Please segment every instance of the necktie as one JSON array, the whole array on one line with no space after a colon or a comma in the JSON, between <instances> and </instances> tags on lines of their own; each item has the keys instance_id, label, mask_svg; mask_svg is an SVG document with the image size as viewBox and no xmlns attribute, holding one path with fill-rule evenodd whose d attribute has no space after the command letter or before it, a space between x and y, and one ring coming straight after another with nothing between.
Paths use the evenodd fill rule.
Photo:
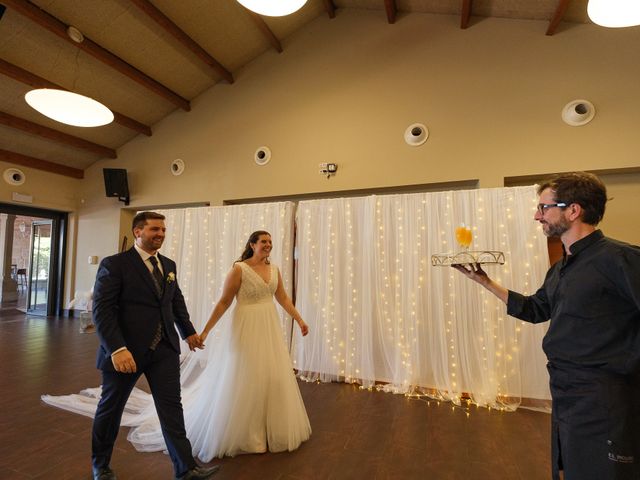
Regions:
<instances>
[{"instance_id":1,"label":"necktie","mask_svg":"<svg viewBox=\"0 0 640 480\"><path fill-rule=\"evenodd\" d=\"M159 269L158 264L157 258L153 256L148 258L153 267L152 276L154 283L159 295L162 295L164 279ZM158 344L162 338L162 323L158 321L158 325L154 337L150 346L150 350L155 350Z\"/></svg>"},{"instance_id":2,"label":"necktie","mask_svg":"<svg viewBox=\"0 0 640 480\"><path fill-rule=\"evenodd\" d=\"M162 295L163 291L164 278L158 266L158 262L156 257L152 256L148 258L153 267L152 272L152 277L157 290L160 295Z\"/></svg>"}]
</instances>

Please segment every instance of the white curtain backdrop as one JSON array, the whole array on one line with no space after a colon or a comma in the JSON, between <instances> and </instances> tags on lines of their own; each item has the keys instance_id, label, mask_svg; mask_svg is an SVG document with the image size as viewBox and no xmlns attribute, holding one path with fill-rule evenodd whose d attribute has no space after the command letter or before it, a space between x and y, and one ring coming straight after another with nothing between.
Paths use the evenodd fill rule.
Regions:
<instances>
[{"instance_id":1,"label":"white curtain backdrop","mask_svg":"<svg viewBox=\"0 0 640 480\"><path fill-rule=\"evenodd\" d=\"M532 325L507 316L503 304L484 289L451 268L431 266L431 254L456 252L455 228L463 223L473 229L472 250L503 250L506 264L485 266L487 273L506 287L530 295L541 285L549 265L546 240L533 218L538 199L534 187L520 187L304 201L297 206L290 202L165 210L167 233L162 253L176 260L179 283L197 331L201 331L222 291L225 276L242 251L249 234L257 229L270 231L273 241L272 261L279 266L289 296L293 288L294 214L297 222L297 253L296 306L310 327L310 334L304 338L294 329L292 359L303 380L358 382L367 388L384 381L378 388L397 393L419 392L460 404L463 392L479 405L510 409L518 407L522 398L549 400L548 381L541 344L548 324ZM231 308L208 337L206 350L192 353L183 344L181 374L185 404L197 393L198 379L207 364L215 364L227 350L224 344L230 324ZM42 397L49 404L92 416L101 390L92 387L76 395ZM123 426L137 426L156 414L149 395L136 389L123 416ZM291 320L280 308L284 341L290 343ZM143 438L145 429L133 429L129 438Z\"/></svg>"},{"instance_id":2,"label":"white curtain backdrop","mask_svg":"<svg viewBox=\"0 0 640 480\"><path fill-rule=\"evenodd\" d=\"M293 362L306 380L357 382L369 388L377 381L387 382L383 389L399 393L420 391L458 404L464 391L479 405L510 409L519 406L521 398L549 399L545 357L540 346L548 324L532 325L507 316L505 306L491 294L450 267L431 266L431 254L460 251L455 241L455 228L463 223L473 230L472 250L502 250L506 258L505 265L485 265L488 274L506 287L526 294L534 292L542 283L549 265L546 239L533 219L537 200L535 186L304 201L299 203L297 211L297 308L310 326L310 334L303 341L294 341Z\"/></svg>"},{"instance_id":3,"label":"white curtain backdrop","mask_svg":"<svg viewBox=\"0 0 640 480\"><path fill-rule=\"evenodd\" d=\"M269 203L165 210L158 211L166 217L167 232L164 244L160 252L176 262L179 285L184 295L196 331L201 331L222 291L224 280L232 265L240 256L251 233L257 230L266 230L272 235L273 247L270 259L280 269L286 291L291 297L293 277L294 204L290 202ZM278 306L281 316L283 331L288 345L292 319ZM233 305L219 322L224 324L231 314ZM182 351L186 355L189 351L185 343Z\"/></svg>"},{"instance_id":4,"label":"white curtain backdrop","mask_svg":"<svg viewBox=\"0 0 640 480\"><path fill-rule=\"evenodd\" d=\"M177 278L197 333L201 331L222 291L224 280L234 261L240 257L250 233L257 230L270 231L273 242L271 261L280 268L285 288L291 296L293 265L294 204L290 202L276 203L163 210L158 211L166 216L166 237L161 253L175 260L177 265ZM181 373L182 395L185 406L196 400L200 377L206 365L210 365L209 372L213 371L227 352L232 305L208 336L205 349L191 353L185 342L181 342ZM139 450L153 451L164 448L164 442L153 420L157 417L151 396L140 389L134 389L122 419L122 426L138 427L130 431L129 438ZM55 396L43 395L42 399L51 405L93 417L101 392L100 387L93 387L73 395ZM289 342L291 319L278 305L285 341ZM151 429L145 424L151 419Z\"/></svg>"}]
</instances>

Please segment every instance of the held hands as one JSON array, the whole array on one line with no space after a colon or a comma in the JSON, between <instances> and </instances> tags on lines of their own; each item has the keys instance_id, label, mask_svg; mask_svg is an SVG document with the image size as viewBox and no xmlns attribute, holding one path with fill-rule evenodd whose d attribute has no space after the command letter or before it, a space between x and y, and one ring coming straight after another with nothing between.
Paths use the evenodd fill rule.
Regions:
<instances>
[{"instance_id":1,"label":"held hands","mask_svg":"<svg viewBox=\"0 0 640 480\"><path fill-rule=\"evenodd\" d=\"M207 337L209 332L203 330L201 334L199 336L202 347L200 348L204 348L205 347L205 343L204 343Z\"/></svg>"},{"instance_id":2,"label":"held hands","mask_svg":"<svg viewBox=\"0 0 640 480\"><path fill-rule=\"evenodd\" d=\"M201 336L196 333L197 334L193 334L186 338L189 348L191 351L195 351L197 349L204 349L204 340Z\"/></svg>"},{"instance_id":3,"label":"held hands","mask_svg":"<svg viewBox=\"0 0 640 480\"><path fill-rule=\"evenodd\" d=\"M137 369L136 364L130 351L126 349L120 351L116 353L111 356L112 363L116 371L120 373L135 373Z\"/></svg>"}]
</instances>

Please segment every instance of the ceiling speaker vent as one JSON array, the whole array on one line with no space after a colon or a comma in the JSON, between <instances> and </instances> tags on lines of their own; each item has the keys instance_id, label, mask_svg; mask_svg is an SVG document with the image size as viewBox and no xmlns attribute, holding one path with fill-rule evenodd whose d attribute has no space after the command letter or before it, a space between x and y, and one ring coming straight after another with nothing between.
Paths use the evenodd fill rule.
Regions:
<instances>
[{"instance_id":1,"label":"ceiling speaker vent","mask_svg":"<svg viewBox=\"0 0 640 480\"><path fill-rule=\"evenodd\" d=\"M271 155L271 151L267 146L262 146L257 149L254 155L254 160L256 164L261 166L265 165L270 161Z\"/></svg>"},{"instance_id":2,"label":"ceiling speaker vent","mask_svg":"<svg viewBox=\"0 0 640 480\"><path fill-rule=\"evenodd\" d=\"M174 176L178 176L182 174L183 173L185 168L185 164L183 160L181 159L177 159L172 162L171 163L171 172Z\"/></svg>"},{"instance_id":3,"label":"ceiling speaker vent","mask_svg":"<svg viewBox=\"0 0 640 480\"><path fill-rule=\"evenodd\" d=\"M4 171L3 176L5 182L11 185L21 185L25 182L26 178L24 173L20 170L16 168L9 168Z\"/></svg>"},{"instance_id":4,"label":"ceiling speaker vent","mask_svg":"<svg viewBox=\"0 0 640 480\"><path fill-rule=\"evenodd\" d=\"M425 125L418 123L414 123L405 129L404 138L406 143L411 146L419 146L425 143L428 137L429 133L427 128Z\"/></svg>"},{"instance_id":5,"label":"ceiling speaker vent","mask_svg":"<svg viewBox=\"0 0 640 480\"><path fill-rule=\"evenodd\" d=\"M564 106L561 116L565 123L571 126L581 126L590 122L595 115L595 107L590 101L579 99L570 102Z\"/></svg>"}]
</instances>

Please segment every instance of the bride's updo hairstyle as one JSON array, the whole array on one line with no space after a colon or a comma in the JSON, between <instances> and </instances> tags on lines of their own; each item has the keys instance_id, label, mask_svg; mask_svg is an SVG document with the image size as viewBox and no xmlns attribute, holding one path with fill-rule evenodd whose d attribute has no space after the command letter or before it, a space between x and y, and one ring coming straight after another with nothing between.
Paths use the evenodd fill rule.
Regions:
<instances>
[{"instance_id":1,"label":"bride's updo hairstyle","mask_svg":"<svg viewBox=\"0 0 640 480\"><path fill-rule=\"evenodd\" d=\"M243 261L252 257L254 252L250 245L257 243L261 235L267 235L272 236L269 232L263 230L259 230L252 233L249 238L245 246L245 248L238 261ZM266 263L269 263L268 258Z\"/></svg>"}]
</instances>

